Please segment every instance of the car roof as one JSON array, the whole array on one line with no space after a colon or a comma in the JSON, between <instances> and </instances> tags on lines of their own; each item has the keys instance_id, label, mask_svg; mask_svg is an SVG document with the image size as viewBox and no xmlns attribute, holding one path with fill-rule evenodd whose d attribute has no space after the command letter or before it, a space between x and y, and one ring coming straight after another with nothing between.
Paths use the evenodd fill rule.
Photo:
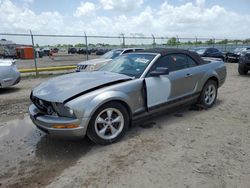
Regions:
<instances>
[{"instance_id":1,"label":"car roof","mask_svg":"<svg viewBox=\"0 0 250 188\"><path fill-rule=\"evenodd\" d=\"M139 49L144 50L144 48L119 48L117 49L112 49L115 50L122 50L120 51L128 50Z\"/></svg>"},{"instance_id":2,"label":"car roof","mask_svg":"<svg viewBox=\"0 0 250 188\"><path fill-rule=\"evenodd\" d=\"M172 53L189 53L190 51L184 49L174 48L154 48L150 49L147 49L139 52L151 53L155 53L163 55L166 55Z\"/></svg>"},{"instance_id":3,"label":"car roof","mask_svg":"<svg viewBox=\"0 0 250 188\"><path fill-rule=\"evenodd\" d=\"M151 48L153 49L148 49L138 52L133 52L136 53L151 53L160 54L161 56L165 56L169 54L178 53L180 53L188 55L192 58L197 62L200 64L204 64L205 63L203 59L195 52L190 51L188 50L176 48Z\"/></svg>"}]
</instances>

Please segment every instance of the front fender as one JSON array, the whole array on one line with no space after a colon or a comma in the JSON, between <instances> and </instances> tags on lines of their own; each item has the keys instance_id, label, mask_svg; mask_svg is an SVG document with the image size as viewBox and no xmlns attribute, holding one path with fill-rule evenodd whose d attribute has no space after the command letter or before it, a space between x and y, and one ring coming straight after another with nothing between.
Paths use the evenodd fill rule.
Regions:
<instances>
[{"instance_id":1,"label":"front fender","mask_svg":"<svg viewBox=\"0 0 250 188\"><path fill-rule=\"evenodd\" d=\"M118 100L125 102L128 106L130 106L129 101L129 97L127 94L120 91L104 91L97 94L84 95L71 101L66 104L69 108L73 109L75 113L78 118L90 118L97 109L102 105L106 103L111 101Z\"/></svg>"},{"instance_id":2,"label":"front fender","mask_svg":"<svg viewBox=\"0 0 250 188\"><path fill-rule=\"evenodd\" d=\"M100 94L96 96L91 100L87 109L85 109L83 117L92 117L92 116L97 109L104 104L111 101L118 100L124 102L129 106L129 96L126 94L120 91L107 91L105 92Z\"/></svg>"}]
</instances>

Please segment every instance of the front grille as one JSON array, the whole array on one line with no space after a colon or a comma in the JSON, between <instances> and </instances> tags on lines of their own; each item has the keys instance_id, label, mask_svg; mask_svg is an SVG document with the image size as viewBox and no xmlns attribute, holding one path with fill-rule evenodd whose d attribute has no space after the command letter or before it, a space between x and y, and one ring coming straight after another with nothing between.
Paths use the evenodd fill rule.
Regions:
<instances>
[{"instance_id":1,"label":"front grille","mask_svg":"<svg viewBox=\"0 0 250 188\"><path fill-rule=\"evenodd\" d=\"M46 101L38 98L34 96L33 95L31 92L30 98L34 105L43 113L51 115L52 111L50 114L48 112L52 110L54 111L51 102ZM48 110L49 109L51 110Z\"/></svg>"},{"instance_id":2,"label":"front grille","mask_svg":"<svg viewBox=\"0 0 250 188\"><path fill-rule=\"evenodd\" d=\"M81 69L86 69L87 67L87 65L79 65L78 68Z\"/></svg>"}]
</instances>

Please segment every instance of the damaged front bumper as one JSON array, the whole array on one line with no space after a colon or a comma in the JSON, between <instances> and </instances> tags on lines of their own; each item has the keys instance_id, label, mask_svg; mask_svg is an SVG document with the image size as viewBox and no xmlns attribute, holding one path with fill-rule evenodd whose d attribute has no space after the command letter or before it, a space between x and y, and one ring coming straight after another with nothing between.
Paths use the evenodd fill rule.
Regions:
<instances>
[{"instance_id":1,"label":"damaged front bumper","mask_svg":"<svg viewBox=\"0 0 250 188\"><path fill-rule=\"evenodd\" d=\"M84 137L86 133L89 118L83 118L80 120L75 118L61 117L43 114L41 113L37 107L33 104L29 106L29 113L30 117L33 122L38 128L44 132L53 136L60 137L73 137L71 138L78 137Z\"/></svg>"}]
</instances>

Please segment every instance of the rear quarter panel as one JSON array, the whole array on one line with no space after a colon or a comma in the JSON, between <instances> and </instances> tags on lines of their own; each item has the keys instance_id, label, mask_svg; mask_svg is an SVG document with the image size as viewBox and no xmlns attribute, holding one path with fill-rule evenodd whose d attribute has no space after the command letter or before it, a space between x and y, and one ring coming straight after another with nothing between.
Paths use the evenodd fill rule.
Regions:
<instances>
[{"instance_id":1,"label":"rear quarter panel","mask_svg":"<svg viewBox=\"0 0 250 188\"><path fill-rule=\"evenodd\" d=\"M224 62L222 61L213 61L213 60L209 62L211 63L204 64L199 66L200 71L203 73L203 74L200 80L199 79L198 90L201 91L204 85L207 81L209 79L213 77L217 78L218 82L218 87L220 87L225 81L227 73L226 70L226 66Z\"/></svg>"}]
</instances>

